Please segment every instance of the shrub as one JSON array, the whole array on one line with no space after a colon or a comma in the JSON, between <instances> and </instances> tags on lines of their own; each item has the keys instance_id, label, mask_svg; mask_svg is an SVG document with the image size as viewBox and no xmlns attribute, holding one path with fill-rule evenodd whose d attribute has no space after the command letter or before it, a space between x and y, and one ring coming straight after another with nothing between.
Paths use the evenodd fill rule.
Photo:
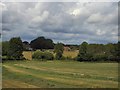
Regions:
<instances>
[{"instance_id":1,"label":"shrub","mask_svg":"<svg viewBox=\"0 0 120 90\"><path fill-rule=\"evenodd\" d=\"M78 54L77 58L76 56L77 61L92 61L93 57L93 55L89 53L87 53L84 55Z\"/></svg>"},{"instance_id":2,"label":"shrub","mask_svg":"<svg viewBox=\"0 0 120 90\"><path fill-rule=\"evenodd\" d=\"M43 53L44 52L42 52L38 50L34 52L32 56L32 58L37 59L42 59Z\"/></svg>"},{"instance_id":3,"label":"shrub","mask_svg":"<svg viewBox=\"0 0 120 90\"><path fill-rule=\"evenodd\" d=\"M43 56L44 54L44 59L51 60L55 59L54 58L53 54L49 52L44 52Z\"/></svg>"},{"instance_id":4,"label":"shrub","mask_svg":"<svg viewBox=\"0 0 120 90\"><path fill-rule=\"evenodd\" d=\"M54 58L53 54L49 52L44 52L37 50L37 52L36 50L32 56L32 58L36 59L40 59L43 60L44 59L49 60L53 60Z\"/></svg>"},{"instance_id":5,"label":"shrub","mask_svg":"<svg viewBox=\"0 0 120 90\"><path fill-rule=\"evenodd\" d=\"M58 60L62 60L62 56L63 58L62 53L61 50L60 52L59 50L56 54L56 59Z\"/></svg>"},{"instance_id":6,"label":"shrub","mask_svg":"<svg viewBox=\"0 0 120 90\"><path fill-rule=\"evenodd\" d=\"M54 52L56 53L56 58L57 60L61 60L62 58L62 56L64 48L62 43L57 43L55 46Z\"/></svg>"},{"instance_id":7,"label":"shrub","mask_svg":"<svg viewBox=\"0 0 120 90\"><path fill-rule=\"evenodd\" d=\"M100 61L105 60L103 61L107 60L108 57L105 55L94 55L93 57L94 61Z\"/></svg>"},{"instance_id":8,"label":"shrub","mask_svg":"<svg viewBox=\"0 0 120 90\"><path fill-rule=\"evenodd\" d=\"M70 56L65 57L64 59L68 60L72 60L75 59Z\"/></svg>"}]
</instances>

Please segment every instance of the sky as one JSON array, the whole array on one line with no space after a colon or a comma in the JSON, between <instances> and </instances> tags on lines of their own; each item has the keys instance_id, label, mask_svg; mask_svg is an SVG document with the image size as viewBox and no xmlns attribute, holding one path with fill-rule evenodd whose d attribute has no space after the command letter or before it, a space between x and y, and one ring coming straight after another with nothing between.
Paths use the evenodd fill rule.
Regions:
<instances>
[{"instance_id":1,"label":"sky","mask_svg":"<svg viewBox=\"0 0 120 90\"><path fill-rule=\"evenodd\" d=\"M39 2L11 2L3 2L5 3L0 3L0 8L2 8L2 14L0 14L2 18L1 17L2 25L2 37L3 41L9 40L11 38L20 36L23 42L24 41L30 41L40 36L44 36L46 38L52 39L55 43L60 42L67 44L80 44L84 41L88 42L89 43L98 43L102 44L111 43L116 43L118 40L118 3L116 2L65 2L43 2L45 3Z\"/></svg>"}]
</instances>

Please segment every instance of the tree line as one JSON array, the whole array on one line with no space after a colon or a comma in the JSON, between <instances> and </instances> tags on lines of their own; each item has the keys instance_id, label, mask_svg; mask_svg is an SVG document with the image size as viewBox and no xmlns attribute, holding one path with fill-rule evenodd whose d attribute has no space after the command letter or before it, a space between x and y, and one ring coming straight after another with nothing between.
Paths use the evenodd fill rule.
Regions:
<instances>
[{"instance_id":1,"label":"tree line","mask_svg":"<svg viewBox=\"0 0 120 90\"><path fill-rule=\"evenodd\" d=\"M103 44L88 44L87 42L83 42L80 46L79 49L79 53L77 57L77 60L80 61L115 61L119 62L120 58L120 47L119 49L120 45L120 42L119 42L116 44L114 44L110 43L105 45Z\"/></svg>"},{"instance_id":2,"label":"tree line","mask_svg":"<svg viewBox=\"0 0 120 90\"><path fill-rule=\"evenodd\" d=\"M62 43L59 43L55 44L51 39L47 39L43 37L39 37L31 41L30 43L26 41L22 42L21 38L19 37L14 37L7 41L3 41L2 44L2 57L3 59L7 57L7 59L12 60L20 60L24 59L22 52L26 50L30 50L34 51L39 50L41 51L38 51L33 54L33 58L37 59L47 59L54 60L52 59L62 60L67 58L63 57L64 46L66 46ZM118 62L120 58L120 42L119 42L115 44L111 43L107 44L89 44L86 42L81 43L83 44L77 45L66 45L72 49L70 50L79 50L77 57L73 58L68 58L70 59L80 61L111 61L116 61ZM55 58L53 54L54 53L48 52L41 52L45 49L53 49L55 54Z\"/></svg>"}]
</instances>

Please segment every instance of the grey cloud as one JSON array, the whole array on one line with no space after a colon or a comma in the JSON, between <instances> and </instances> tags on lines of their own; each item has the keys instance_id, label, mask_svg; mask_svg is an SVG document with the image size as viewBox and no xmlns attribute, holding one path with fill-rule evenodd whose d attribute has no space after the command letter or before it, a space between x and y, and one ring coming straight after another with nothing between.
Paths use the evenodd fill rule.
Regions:
<instances>
[{"instance_id":1,"label":"grey cloud","mask_svg":"<svg viewBox=\"0 0 120 90\"><path fill-rule=\"evenodd\" d=\"M102 43L117 42L116 36L117 34L117 30L118 8L117 3L80 3L76 2L66 3L60 2L62 3L57 3L53 2L55 3L5 3L5 5L6 9L2 11L2 15L3 33L3 40L7 40L14 36L22 36L20 37L24 40L28 40L29 41L39 36L45 36L45 37L53 39L54 42L61 42L75 44L79 44L84 41L88 41L90 43Z\"/></svg>"}]
</instances>

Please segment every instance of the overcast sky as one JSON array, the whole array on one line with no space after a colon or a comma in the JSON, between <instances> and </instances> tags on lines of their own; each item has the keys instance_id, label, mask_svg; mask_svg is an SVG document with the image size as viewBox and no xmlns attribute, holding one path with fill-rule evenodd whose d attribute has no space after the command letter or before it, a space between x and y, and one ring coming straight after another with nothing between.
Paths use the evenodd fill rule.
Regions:
<instances>
[{"instance_id":1,"label":"overcast sky","mask_svg":"<svg viewBox=\"0 0 120 90\"><path fill-rule=\"evenodd\" d=\"M62 2L54 3L56 2L42 3L35 3L26 2L22 3L1 3L0 5L0 9L2 6L2 34L3 40L9 40L11 37L20 36L24 42L24 40L30 41L38 37L39 36L44 36L44 37L52 39L55 43L58 42L62 42L66 44L79 44L83 42L83 41L87 41L89 43L116 43L118 40L118 3L113 2L105 3L101 2L96 3L94 2L88 3L72 2L70 3L66 2Z\"/></svg>"}]
</instances>

